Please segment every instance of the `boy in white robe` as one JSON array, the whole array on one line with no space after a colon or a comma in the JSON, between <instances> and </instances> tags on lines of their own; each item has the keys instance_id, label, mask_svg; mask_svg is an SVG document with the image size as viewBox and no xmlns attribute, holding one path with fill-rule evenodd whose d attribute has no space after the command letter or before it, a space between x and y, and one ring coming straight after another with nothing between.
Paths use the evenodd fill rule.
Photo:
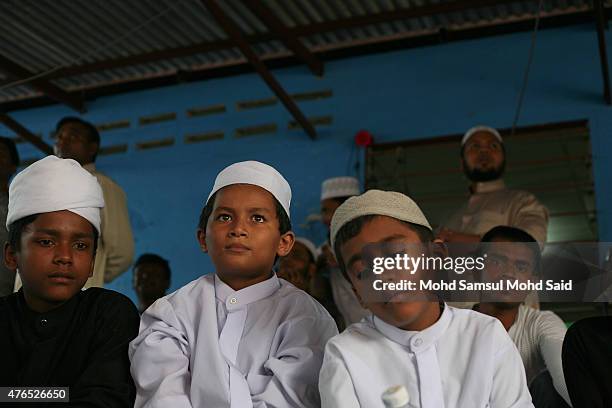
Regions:
<instances>
[{"instance_id":1,"label":"boy in white robe","mask_svg":"<svg viewBox=\"0 0 612 408\"><path fill-rule=\"evenodd\" d=\"M219 173L201 215L197 235L202 250L210 255L215 268L215 273L204 276L188 284L174 293L156 301L142 316L140 334L130 345L131 370L137 389L136 407L229 407L233 408L264 407L316 407L320 405L317 383L325 345L328 339L337 334L335 323L323 307L307 294L277 277L271 270L277 257L286 255L292 248L294 239L289 218L291 191L288 183L275 169L262 163L249 161L233 164Z\"/></svg>"},{"instance_id":2,"label":"boy in white robe","mask_svg":"<svg viewBox=\"0 0 612 408\"><path fill-rule=\"evenodd\" d=\"M404 292L393 294L383 293L373 296L370 275L369 252L373 245L377 248L400 247L411 253L411 248L418 248L418 253L433 257L436 247L430 225L414 201L400 193L371 190L361 195L349 199L337 209L332 221L331 240L338 263L350 280L357 295L373 314L359 323L354 324L328 342L319 381L323 408L383 407L381 396L389 387L401 385L405 387L410 397L409 406L428 408L478 408L482 407L501 408L533 407L519 354L500 322L493 318L468 310L455 309L441 302L416 299ZM389 282L394 282L395 271L386 271L376 277ZM416 271L416 276L423 278L422 271ZM423 291L422 296L432 296Z\"/></svg>"}]
</instances>

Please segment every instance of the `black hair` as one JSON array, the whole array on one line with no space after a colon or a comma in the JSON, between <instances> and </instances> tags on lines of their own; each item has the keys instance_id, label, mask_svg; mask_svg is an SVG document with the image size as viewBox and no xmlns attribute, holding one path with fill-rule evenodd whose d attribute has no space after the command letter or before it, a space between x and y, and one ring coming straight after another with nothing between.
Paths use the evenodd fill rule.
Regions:
<instances>
[{"instance_id":1,"label":"black hair","mask_svg":"<svg viewBox=\"0 0 612 408\"><path fill-rule=\"evenodd\" d=\"M274 196L273 198L275 203L276 215L279 222L279 230L281 235L282 235L292 230L292 226L289 217L284 209L278 200ZM198 228L205 232L208 220L213 211L215 201L218 190L210 198L207 203L202 210L201 213L198 224Z\"/></svg>"},{"instance_id":2,"label":"black hair","mask_svg":"<svg viewBox=\"0 0 612 408\"><path fill-rule=\"evenodd\" d=\"M33 214L28 216L21 218L11 223L8 228L8 242L11 247L16 251L21 251L21 238L24 228L35 221L40 214ZM93 232L93 250L94 258L97 250L99 234L97 229L90 222Z\"/></svg>"},{"instance_id":3,"label":"black hair","mask_svg":"<svg viewBox=\"0 0 612 408\"><path fill-rule=\"evenodd\" d=\"M139 256L135 263L133 267L134 270L139 266L143 264L157 264L161 266L165 272L165 277L169 282L171 279L171 271L168 260L167 260L160 256L156 254L146 253Z\"/></svg>"},{"instance_id":4,"label":"black hair","mask_svg":"<svg viewBox=\"0 0 612 408\"><path fill-rule=\"evenodd\" d=\"M66 116L59 120L56 126L55 133L57 134L62 126L69 123L76 123L82 125L86 130L86 135L89 141L97 144L99 151L100 143L100 137L99 133L97 129L93 124L78 117L72 116ZM93 160L95 161L98 152L94 153Z\"/></svg>"},{"instance_id":5,"label":"black hair","mask_svg":"<svg viewBox=\"0 0 612 408\"><path fill-rule=\"evenodd\" d=\"M20 158L14 140L10 138L4 137L0 137L0 143L4 144L8 150L11 158L12 163L17 167L19 166L20 162Z\"/></svg>"},{"instance_id":6,"label":"black hair","mask_svg":"<svg viewBox=\"0 0 612 408\"><path fill-rule=\"evenodd\" d=\"M485 233L481 239L481 243L490 243L497 239L509 242L524 243L530 244L527 246L533 251L535 262L534 270L535 274L538 274L540 266L541 256L541 251L538 243L530 234L523 230L515 227L505 226L496 226ZM480 251L481 255L487 245L481 245Z\"/></svg>"},{"instance_id":7,"label":"black hair","mask_svg":"<svg viewBox=\"0 0 612 408\"><path fill-rule=\"evenodd\" d=\"M344 276L348 279L348 277L345 264L340 251L342 245L351 239L357 236L361 231L364 225L371 221L376 217L383 215L374 214L372 215L365 215L354 219L343 225L337 233L334 244L334 253L335 251L337 261ZM421 242L432 242L434 238L433 232L428 228L424 226L405 221L397 220L409 226L418 236Z\"/></svg>"}]
</instances>

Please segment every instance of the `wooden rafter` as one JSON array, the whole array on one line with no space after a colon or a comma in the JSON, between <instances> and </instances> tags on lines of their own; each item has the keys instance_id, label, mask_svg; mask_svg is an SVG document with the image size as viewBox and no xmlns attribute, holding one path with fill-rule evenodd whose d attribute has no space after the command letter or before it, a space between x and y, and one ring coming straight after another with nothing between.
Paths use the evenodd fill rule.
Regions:
<instances>
[{"instance_id":1,"label":"wooden rafter","mask_svg":"<svg viewBox=\"0 0 612 408\"><path fill-rule=\"evenodd\" d=\"M74 96L61 89L47 80L42 78L36 78L27 82L27 85L32 87L42 92L51 98L70 107L78 112L83 113L85 112L85 107L84 103L81 99ZM25 79L33 76L34 74L27 69L23 67L4 56L0 54L0 70L8 74L13 77L21 79Z\"/></svg>"},{"instance_id":2,"label":"wooden rafter","mask_svg":"<svg viewBox=\"0 0 612 408\"><path fill-rule=\"evenodd\" d=\"M600 58L603 81L603 90L605 102L609 105L612 105L612 100L610 80L609 67L606 48L605 33L606 18L605 17L603 0L594 0L594 8L596 23Z\"/></svg>"},{"instance_id":3,"label":"wooden rafter","mask_svg":"<svg viewBox=\"0 0 612 408\"><path fill-rule=\"evenodd\" d=\"M279 40L301 60L307 64L312 73L318 76L322 76L324 71L324 64L309 50L304 45L292 31L288 29L278 17L260 0L243 0L244 4L261 20L268 29L276 35Z\"/></svg>"},{"instance_id":4,"label":"wooden rafter","mask_svg":"<svg viewBox=\"0 0 612 408\"><path fill-rule=\"evenodd\" d=\"M4 112L0 112L0 123L4 124L7 128L11 129L14 133L30 143L46 154L53 154L53 148L42 140L42 139L31 132L18 122L10 116Z\"/></svg>"},{"instance_id":5,"label":"wooden rafter","mask_svg":"<svg viewBox=\"0 0 612 408\"><path fill-rule=\"evenodd\" d=\"M244 37L239 28L225 13L216 0L201 0L202 3L213 16L232 41L240 50L245 57L270 88L277 96L295 119L312 139L316 139L316 132L314 128L285 90L267 68L250 46Z\"/></svg>"}]
</instances>

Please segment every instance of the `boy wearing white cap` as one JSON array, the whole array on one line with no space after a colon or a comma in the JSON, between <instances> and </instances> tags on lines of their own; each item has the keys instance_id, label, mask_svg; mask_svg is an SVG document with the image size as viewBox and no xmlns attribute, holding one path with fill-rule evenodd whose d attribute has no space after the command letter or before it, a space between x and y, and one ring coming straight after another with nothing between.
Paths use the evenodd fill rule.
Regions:
<instances>
[{"instance_id":1,"label":"boy wearing white cap","mask_svg":"<svg viewBox=\"0 0 612 408\"><path fill-rule=\"evenodd\" d=\"M367 316L368 313L360 304L354 293L350 284L342 274L335 259L328 240L320 246L320 256L317 262L319 271L317 275L325 275L329 276L333 299L336 306L342 317L344 323L342 327L346 327L353 323L359 322L363 317ZM321 218L324 225L329 228L330 227L332 218L337 208L345 201L349 198L360 194L359 180L354 177L336 177L327 179L322 183L321 192Z\"/></svg>"},{"instance_id":2,"label":"boy wearing white cap","mask_svg":"<svg viewBox=\"0 0 612 408\"><path fill-rule=\"evenodd\" d=\"M115 292L99 288L81 290L93 272L97 241L100 230L100 210L104 205L102 191L96 179L73 160L49 156L31 165L16 176L10 186L8 214L6 224L10 235L4 248L5 264L20 275L23 285L19 291L0 300L0 359L2 366L0 373L0 386L13 387L69 387L70 406L97 406L132 407L136 395L129 370L128 344L137 335L139 318L136 308L128 298Z\"/></svg>"},{"instance_id":3,"label":"boy wearing white cap","mask_svg":"<svg viewBox=\"0 0 612 408\"><path fill-rule=\"evenodd\" d=\"M319 381L323 408L384 407L380 397L388 388L401 385L407 389L410 399L409 406L428 408L453 407L532 408L521 359L514 345L498 320L469 310L455 309L441 302L407 297L407 292L372 294L368 260L371 248L400 248L409 252L415 247L422 256L433 256L434 246L431 227L416 203L402 193L371 190L362 195L348 199L336 212L332 220L331 241L340 266L348 276L358 296L373 314L360 323L354 324L328 342ZM384 275L379 275L393 283L395 275ZM432 293L423 292L419 294L431 297ZM418 270L416 276L422 276L423 270Z\"/></svg>"},{"instance_id":4,"label":"boy wearing white cap","mask_svg":"<svg viewBox=\"0 0 612 408\"><path fill-rule=\"evenodd\" d=\"M197 235L202 250L209 254L215 267L215 273L203 276L153 304L142 316L140 334L130 345L132 372L137 388L136 407L228 407L237 408L260 407L315 407L320 405L317 383L325 343L337 332L335 324L324 308L304 292L277 278L272 269L276 258L287 254L293 246L294 239L289 218L291 191L288 183L275 169L262 163L250 161L233 164L219 173L201 215Z\"/></svg>"}]
</instances>

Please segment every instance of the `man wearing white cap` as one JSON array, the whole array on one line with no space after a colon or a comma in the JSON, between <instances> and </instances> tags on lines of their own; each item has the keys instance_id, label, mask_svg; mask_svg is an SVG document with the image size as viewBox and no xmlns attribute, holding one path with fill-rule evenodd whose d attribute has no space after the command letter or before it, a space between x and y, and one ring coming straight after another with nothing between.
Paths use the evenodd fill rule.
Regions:
<instances>
[{"instance_id":1,"label":"man wearing white cap","mask_svg":"<svg viewBox=\"0 0 612 408\"><path fill-rule=\"evenodd\" d=\"M137 390L136 407L228 407L237 408L260 407L317 407L320 403L317 385L324 344L337 332L335 323L322 306L306 293L276 277L272 269L277 257L288 255L294 243L289 216L291 193L289 183L273 168L260 162L248 161L232 164L219 173L200 216L197 237L202 251L209 254L215 267L215 273L206 275L188 284L174 293L156 301L142 316L140 334L131 344L129 354Z\"/></svg>"},{"instance_id":2,"label":"man wearing white cap","mask_svg":"<svg viewBox=\"0 0 612 408\"><path fill-rule=\"evenodd\" d=\"M505 167L505 151L502 137L497 130L486 126L477 126L467 131L461 142L461 158L463 172L471 182L469 199L451 218L440 232L438 237L448 242L477 243L486 232L496 226L503 225L518 228L530 234L542 246L547 240L548 211L530 192L507 189L502 178Z\"/></svg>"},{"instance_id":3,"label":"man wearing white cap","mask_svg":"<svg viewBox=\"0 0 612 408\"><path fill-rule=\"evenodd\" d=\"M383 407L381 397L390 387L402 386L408 391L410 407L448 407L533 408L519 354L498 319L469 310L455 309L438 300L433 293L419 289L409 291L396 289L376 290L376 282L398 284L402 276L415 277L414 283L427 278L423 268L403 274L391 269L374 276L370 256L372 250L391 255L400 249L405 254L413 253L417 256L435 256L437 246L429 223L416 203L405 195L395 192L371 190L361 195L349 199L338 208L332 220L331 241L338 263L351 282L357 294L372 314L360 322L352 325L328 342L319 381L323 408Z\"/></svg>"},{"instance_id":4,"label":"man wearing white cap","mask_svg":"<svg viewBox=\"0 0 612 408\"><path fill-rule=\"evenodd\" d=\"M319 250L320 256L317 262L318 266L317 276L325 275L329 277L333 298L337 308L343 319L344 323L343 327L347 327L351 324L359 321L369 313L361 306L352 289L350 284L344 277L339 268L335 259L328 240L321 245ZM331 220L337 208L345 201L349 198L360 194L360 188L358 179L354 177L335 177L326 180L322 183L321 194L321 215L323 224L329 228L331 223Z\"/></svg>"},{"instance_id":5,"label":"man wearing white cap","mask_svg":"<svg viewBox=\"0 0 612 408\"><path fill-rule=\"evenodd\" d=\"M9 204L6 225L9 237L4 249L5 265L19 274L24 285L19 291L0 299L0 344L0 387L69 387L70 406L94 406L133 407L135 392L127 358L128 344L137 335L139 318L136 308L128 298L118 293L100 288L82 289L93 270L98 236L100 232L100 210L104 205L102 191L95 177L82 168L76 161L49 156L29 166L15 177L9 188Z\"/></svg>"}]
</instances>

